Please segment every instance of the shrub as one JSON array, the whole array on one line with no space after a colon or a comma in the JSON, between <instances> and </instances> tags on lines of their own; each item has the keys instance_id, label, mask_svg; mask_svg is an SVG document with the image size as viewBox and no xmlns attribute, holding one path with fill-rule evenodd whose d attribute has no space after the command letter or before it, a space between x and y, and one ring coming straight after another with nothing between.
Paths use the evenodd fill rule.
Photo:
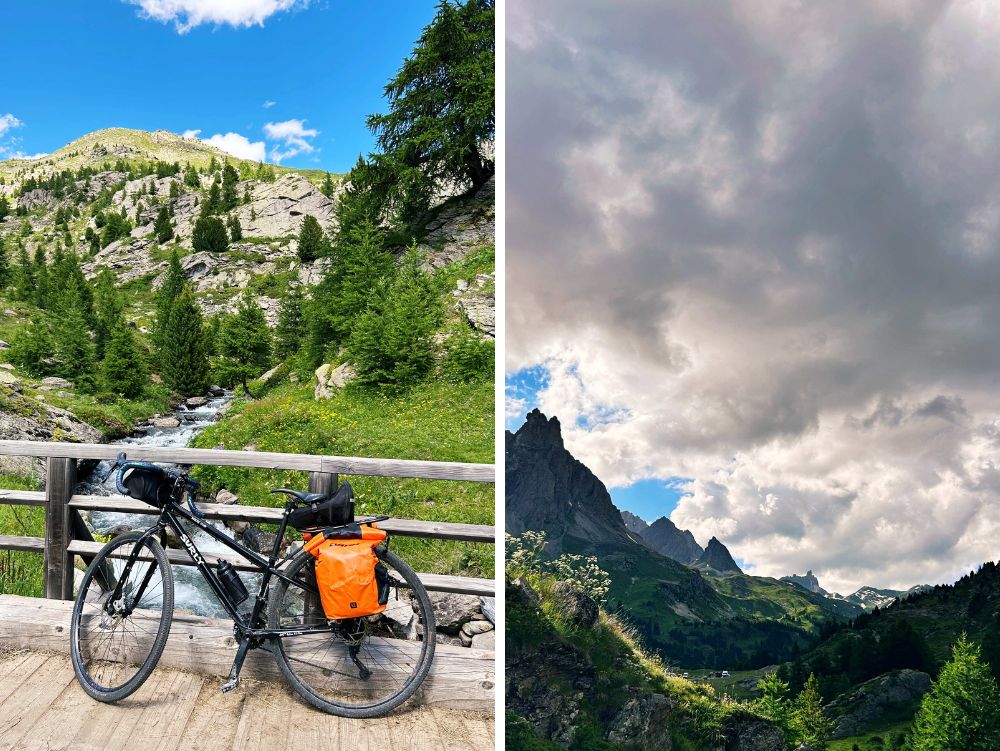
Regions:
<instances>
[{"instance_id":1,"label":"shrub","mask_svg":"<svg viewBox=\"0 0 1000 751\"><path fill-rule=\"evenodd\" d=\"M202 216L197 219L192 237L194 251L223 252L227 249L228 243L226 228L221 219L213 216Z\"/></svg>"}]
</instances>

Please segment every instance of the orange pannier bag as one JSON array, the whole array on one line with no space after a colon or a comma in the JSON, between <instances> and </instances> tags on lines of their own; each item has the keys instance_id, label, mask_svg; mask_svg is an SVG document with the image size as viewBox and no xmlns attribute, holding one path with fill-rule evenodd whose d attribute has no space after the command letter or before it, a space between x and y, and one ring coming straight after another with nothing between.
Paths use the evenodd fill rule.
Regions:
<instances>
[{"instance_id":1,"label":"orange pannier bag","mask_svg":"<svg viewBox=\"0 0 1000 751\"><path fill-rule=\"evenodd\" d=\"M386 539L386 532L371 525L361 525L361 538L345 539L327 538L320 532L314 533L303 548L316 558L315 574L324 613L328 619L342 619L357 618L376 614L385 610L388 597L388 571L376 556L374 548Z\"/></svg>"}]
</instances>

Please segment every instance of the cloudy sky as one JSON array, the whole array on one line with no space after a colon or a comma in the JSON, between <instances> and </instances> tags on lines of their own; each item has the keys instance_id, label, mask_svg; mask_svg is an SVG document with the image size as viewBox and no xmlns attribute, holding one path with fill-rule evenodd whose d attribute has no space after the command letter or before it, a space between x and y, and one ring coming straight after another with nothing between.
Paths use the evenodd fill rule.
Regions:
<instances>
[{"instance_id":1,"label":"cloudy sky","mask_svg":"<svg viewBox=\"0 0 1000 751\"><path fill-rule=\"evenodd\" d=\"M164 129L202 139L238 157L344 173L375 144L365 122L366 115L387 109L382 88L410 53L424 26L434 17L435 0L385 0L376 4L320 0L48 0L41 2L0 2L0 47L11 69L0 87L0 159L46 154L89 132L115 126L149 130Z\"/></svg>"},{"instance_id":2,"label":"cloudy sky","mask_svg":"<svg viewBox=\"0 0 1000 751\"><path fill-rule=\"evenodd\" d=\"M951 581L977 563L997 557L1000 538L1000 52L1000 4L983 2L771 2L510 0L507 21L507 347L511 425L532 405L561 418L568 448L649 519L651 497L703 543L715 533L758 575L781 575L813 568L826 588L848 592L863 584L895 586Z\"/></svg>"}]
</instances>

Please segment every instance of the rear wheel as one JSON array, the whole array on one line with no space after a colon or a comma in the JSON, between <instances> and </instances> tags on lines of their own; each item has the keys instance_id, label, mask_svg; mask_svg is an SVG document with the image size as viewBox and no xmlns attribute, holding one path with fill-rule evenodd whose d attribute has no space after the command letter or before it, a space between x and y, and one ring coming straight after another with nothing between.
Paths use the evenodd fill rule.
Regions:
<instances>
[{"instance_id":1,"label":"rear wheel","mask_svg":"<svg viewBox=\"0 0 1000 751\"><path fill-rule=\"evenodd\" d=\"M91 697L104 702L113 702L125 698L138 689L150 675L162 653L169 633L174 601L172 571L161 545L152 536L143 540L138 558L126 574L127 560L144 533L137 531L116 537L99 552L84 575L75 601L71 625L71 656L74 670L82 687ZM111 599L119 580L122 584L118 599Z\"/></svg>"},{"instance_id":2,"label":"rear wheel","mask_svg":"<svg viewBox=\"0 0 1000 751\"><path fill-rule=\"evenodd\" d=\"M385 613L363 618L335 621L329 632L274 638L274 656L283 674L296 691L312 705L328 713L353 718L370 718L386 714L410 698L419 687L429 671L435 648L433 611L426 590L413 570L394 553L383 546L374 549L390 575L389 601ZM268 619L269 629L328 624L317 597L281 579L271 585ZM290 563L286 573L293 579L315 584L313 556L303 550Z\"/></svg>"}]
</instances>

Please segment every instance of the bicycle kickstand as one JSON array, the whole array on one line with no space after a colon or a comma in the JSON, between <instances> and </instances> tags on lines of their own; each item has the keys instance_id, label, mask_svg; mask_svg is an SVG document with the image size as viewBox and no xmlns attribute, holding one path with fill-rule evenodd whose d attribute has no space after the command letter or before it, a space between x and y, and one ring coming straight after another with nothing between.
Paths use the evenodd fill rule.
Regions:
<instances>
[{"instance_id":1,"label":"bicycle kickstand","mask_svg":"<svg viewBox=\"0 0 1000 751\"><path fill-rule=\"evenodd\" d=\"M239 676L250 645L250 636L245 636L240 640L240 644L226 683L221 688L222 692L226 693L238 687L240 680Z\"/></svg>"}]
</instances>

